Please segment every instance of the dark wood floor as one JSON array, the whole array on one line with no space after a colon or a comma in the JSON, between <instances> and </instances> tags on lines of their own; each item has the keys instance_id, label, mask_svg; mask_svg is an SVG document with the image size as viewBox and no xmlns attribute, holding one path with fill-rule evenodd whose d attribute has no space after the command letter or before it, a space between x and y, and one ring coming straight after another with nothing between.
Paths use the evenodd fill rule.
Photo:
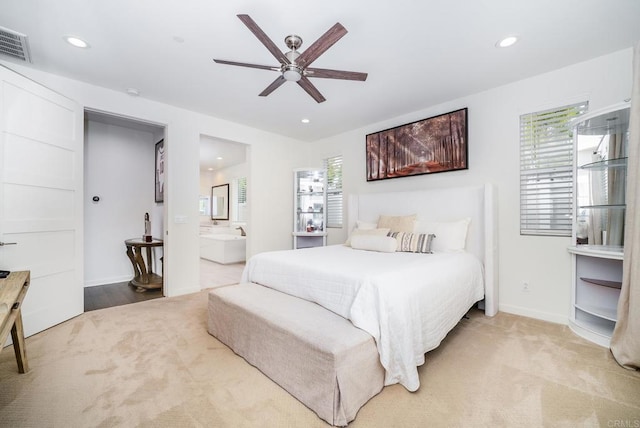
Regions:
<instances>
[{"instance_id":1,"label":"dark wood floor","mask_svg":"<svg viewBox=\"0 0 640 428\"><path fill-rule=\"evenodd\" d=\"M118 283L84 288L84 311L86 312L113 306L118 306L162 297L162 290L151 290L141 293L136 292L134 287L130 286L128 282Z\"/></svg>"}]
</instances>

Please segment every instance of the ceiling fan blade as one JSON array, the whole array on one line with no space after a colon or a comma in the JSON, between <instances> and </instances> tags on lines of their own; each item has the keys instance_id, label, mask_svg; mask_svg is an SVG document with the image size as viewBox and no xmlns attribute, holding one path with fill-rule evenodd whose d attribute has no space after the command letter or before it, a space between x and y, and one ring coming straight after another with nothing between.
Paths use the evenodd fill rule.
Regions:
<instances>
[{"instance_id":1,"label":"ceiling fan blade","mask_svg":"<svg viewBox=\"0 0 640 428\"><path fill-rule=\"evenodd\" d=\"M338 70L324 69L314 68L306 68L305 71L305 76L313 78L324 78L337 79L350 80L365 81L369 75L367 73L357 72Z\"/></svg>"},{"instance_id":2,"label":"ceiling fan blade","mask_svg":"<svg viewBox=\"0 0 640 428\"><path fill-rule=\"evenodd\" d=\"M321 103L326 100L322 94L318 90L305 76L302 76L300 80L296 82L302 87L316 102Z\"/></svg>"},{"instance_id":3,"label":"ceiling fan blade","mask_svg":"<svg viewBox=\"0 0 640 428\"><path fill-rule=\"evenodd\" d=\"M271 66L253 64L245 63L230 61L225 60L213 59L216 63L229 65L246 67L253 68L269 70L276 71L280 71L280 68Z\"/></svg>"},{"instance_id":4,"label":"ceiling fan blade","mask_svg":"<svg viewBox=\"0 0 640 428\"><path fill-rule=\"evenodd\" d=\"M340 23L337 23L319 38L298 57L297 61L303 68L309 65L314 61L341 38L348 32Z\"/></svg>"},{"instance_id":5,"label":"ceiling fan blade","mask_svg":"<svg viewBox=\"0 0 640 428\"><path fill-rule=\"evenodd\" d=\"M277 78L266 88L258 95L261 96L266 96L270 94L276 89L286 82L286 81L282 75Z\"/></svg>"},{"instance_id":6,"label":"ceiling fan blade","mask_svg":"<svg viewBox=\"0 0 640 428\"><path fill-rule=\"evenodd\" d=\"M249 29L262 43L277 60L282 64L290 64L289 60L274 43L263 31L255 22L249 15L243 14L239 14L238 17Z\"/></svg>"}]
</instances>

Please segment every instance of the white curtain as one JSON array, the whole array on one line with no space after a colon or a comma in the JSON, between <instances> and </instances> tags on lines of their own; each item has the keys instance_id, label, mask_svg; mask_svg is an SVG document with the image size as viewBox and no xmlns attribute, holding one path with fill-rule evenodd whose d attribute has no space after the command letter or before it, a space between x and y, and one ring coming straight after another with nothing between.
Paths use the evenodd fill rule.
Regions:
<instances>
[{"instance_id":1,"label":"white curtain","mask_svg":"<svg viewBox=\"0 0 640 428\"><path fill-rule=\"evenodd\" d=\"M625 238L622 287L618 307L618 319L611 341L611 351L617 362L625 368L640 370L640 262L640 197L640 48L640 41L635 47L633 59L633 83L629 135L627 175Z\"/></svg>"}]
</instances>

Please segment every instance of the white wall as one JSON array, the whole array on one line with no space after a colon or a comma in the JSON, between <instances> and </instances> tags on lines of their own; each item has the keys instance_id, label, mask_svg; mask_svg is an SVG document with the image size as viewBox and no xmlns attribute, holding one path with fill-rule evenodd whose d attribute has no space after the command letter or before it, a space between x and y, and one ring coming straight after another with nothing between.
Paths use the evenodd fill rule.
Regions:
<instances>
[{"instance_id":1,"label":"white wall","mask_svg":"<svg viewBox=\"0 0 640 428\"><path fill-rule=\"evenodd\" d=\"M466 185L483 182L492 182L497 186L499 205L499 310L561 323L567 323L570 306L571 268L570 257L566 249L571 238L519 236L519 115L583 100L589 100L589 109L593 110L620 102L630 97L632 49L628 49L484 92L459 99L313 143L313 152L308 152L311 163L319 164L324 157L343 154L344 190L345 194L435 188ZM468 106L469 122L469 170L392 179L374 182L365 182L365 135L374 132L457 109ZM347 236L346 229L329 229L329 243L343 242ZM523 281L529 282L530 292L522 292Z\"/></svg>"},{"instance_id":2,"label":"white wall","mask_svg":"<svg viewBox=\"0 0 640 428\"><path fill-rule=\"evenodd\" d=\"M220 177L220 173L217 171L208 171L204 172L200 172L200 196L211 198L211 187L220 184L224 184L224 178ZM200 225L208 225L212 224L211 218L210 214L208 215L200 215Z\"/></svg>"},{"instance_id":3,"label":"white wall","mask_svg":"<svg viewBox=\"0 0 640 428\"><path fill-rule=\"evenodd\" d=\"M85 179L84 198L84 224L85 286L90 286L127 281L133 277L133 268L125 252L124 239L141 238L144 231L144 214L149 212L153 236L162 238L163 217L154 200L153 176L156 137L150 132L97 122L89 120L85 122L85 132L84 175ZM155 259L154 272L160 273L160 267ZM93 196L99 197L98 203L92 200Z\"/></svg>"},{"instance_id":4,"label":"white wall","mask_svg":"<svg viewBox=\"0 0 640 428\"><path fill-rule=\"evenodd\" d=\"M253 227L247 241L248 255L271 249L283 249L291 247L292 200L291 195L291 172L298 163L290 155L299 150L300 142L284 137L161 103L69 79L5 61L0 61L4 65L78 102L81 106L99 112L106 112L165 126L166 174L165 202L163 206L165 215L164 262L165 294L170 296L199 291L199 214L198 209L199 187L199 144L201 134L251 145L250 156L261 161L249 161L250 178L248 197L252 208L249 214L249 222Z\"/></svg>"}]
</instances>

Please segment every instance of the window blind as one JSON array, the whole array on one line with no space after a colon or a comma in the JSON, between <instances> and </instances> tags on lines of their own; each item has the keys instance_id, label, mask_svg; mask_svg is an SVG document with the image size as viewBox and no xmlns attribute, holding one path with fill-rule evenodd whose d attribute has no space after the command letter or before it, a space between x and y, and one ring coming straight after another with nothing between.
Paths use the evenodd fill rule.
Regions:
<instances>
[{"instance_id":1,"label":"window blind","mask_svg":"<svg viewBox=\"0 0 640 428\"><path fill-rule=\"evenodd\" d=\"M326 214L327 227L334 228L341 228L343 223L343 209L342 174L342 156L337 156L324 159L324 167L327 172L327 210Z\"/></svg>"},{"instance_id":2,"label":"window blind","mask_svg":"<svg viewBox=\"0 0 640 428\"><path fill-rule=\"evenodd\" d=\"M246 203L247 193L247 181L246 177L242 177L237 179L238 187L237 202L238 204L242 204Z\"/></svg>"},{"instance_id":3,"label":"window blind","mask_svg":"<svg viewBox=\"0 0 640 428\"><path fill-rule=\"evenodd\" d=\"M574 175L573 156L573 134L571 120L585 113L588 107L588 102L584 102L520 116L520 231L522 235L571 236L573 220L573 179Z\"/></svg>"},{"instance_id":4,"label":"window blind","mask_svg":"<svg viewBox=\"0 0 640 428\"><path fill-rule=\"evenodd\" d=\"M247 221L246 217L247 187L247 181L246 177L242 177L235 180L236 183L235 206L236 209L234 210L235 216L235 221L242 222Z\"/></svg>"}]
</instances>

